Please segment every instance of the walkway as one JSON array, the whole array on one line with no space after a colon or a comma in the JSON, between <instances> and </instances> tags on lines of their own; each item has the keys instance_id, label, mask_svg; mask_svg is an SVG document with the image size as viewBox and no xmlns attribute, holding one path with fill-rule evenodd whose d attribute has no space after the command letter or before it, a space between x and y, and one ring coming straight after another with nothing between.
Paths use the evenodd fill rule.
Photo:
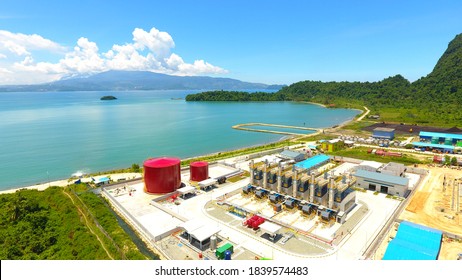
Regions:
<instances>
[{"instance_id":1,"label":"walkway","mask_svg":"<svg viewBox=\"0 0 462 280\"><path fill-rule=\"evenodd\" d=\"M367 107L364 106L364 107L366 111L363 115L358 118L357 121L360 121L371 112L370 111Z\"/></svg>"}]
</instances>

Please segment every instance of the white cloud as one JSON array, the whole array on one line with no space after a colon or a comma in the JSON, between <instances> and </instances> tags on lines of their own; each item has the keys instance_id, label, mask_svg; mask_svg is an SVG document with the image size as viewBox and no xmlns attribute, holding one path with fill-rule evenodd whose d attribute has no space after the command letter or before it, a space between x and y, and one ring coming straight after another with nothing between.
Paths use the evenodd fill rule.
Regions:
<instances>
[{"instance_id":1,"label":"white cloud","mask_svg":"<svg viewBox=\"0 0 462 280\"><path fill-rule=\"evenodd\" d=\"M138 50L144 50L145 47L149 49L157 59L163 59L167 57L170 52L170 49L174 48L175 44L171 36L166 32L162 32L156 29L157 28L152 28L149 33L139 28L135 28L132 34L133 34L134 47Z\"/></svg>"},{"instance_id":2,"label":"white cloud","mask_svg":"<svg viewBox=\"0 0 462 280\"><path fill-rule=\"evenodd\" d=\"M7 56L1 53L0 54L0 59L7 58Z\"/></svg>"},{"instance_id":3,"label":"white cloud","mask_svg":"<svg viewBox=\"0 0 462 280\"><path fill-rule=\"evenodd\" d=\"M178 75L188 75L221 74L228 72L224 69L200 59L188 64L177 54L171 52L175 45L171 36L167 33L153 28L148 32L136 27L132 33L133 37L132 42L121 45L115 43L110 50L101 53L96 43L84 37L79 38L76 45L71 51L63 52L65 48L50 40L37 35L27 35L19 33L15 34L8 31L0 30L0 51L7 51L17 58L5 67L4 62L0 66L14 74L7 77L0 77L0 84L11 83L35 83L52 81L64 76L80 74L96 73L111 70L139 70ZM34 57L34 50L46 50L50 52L61 52L64 57L55 63L43 61L35 62ZM6 58L6 55L0 54L0 58Z\"/></svg>"},{"instance_id":4,"label":"white cloud","mask_svg":"<svg viewBox=\"0 0 462 280\"><path fill-rule=\"evenodd\" d=\"M48 39L46 39L41 36L36 34L28 35L20 33L14 33L4 30L0 30L0 50L5 50L17 55L21 56L30 54L30 51L37 50L45 50L53 52L65 52L66 48Z\"/></svg>"}]
</instances>

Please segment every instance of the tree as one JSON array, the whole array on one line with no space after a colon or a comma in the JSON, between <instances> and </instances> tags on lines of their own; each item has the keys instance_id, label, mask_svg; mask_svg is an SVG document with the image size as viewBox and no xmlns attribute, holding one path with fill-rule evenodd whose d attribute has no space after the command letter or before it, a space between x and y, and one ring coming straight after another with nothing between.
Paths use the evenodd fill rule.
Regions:
<instances>
[{"instance_id":1,"label":"tree","mask_svg":"<svg viewBox=\"0 0 462 280\"><path fill-rule=\"evenodd\" d=\"M140 166L138 164L134 163L131 167L132 171L138 173L136 172L140 172Z\"/></svg>"},{"instance_id":2,"label":"tree","mask_svg":"<svg viewBox=\"0 0 462 280\"><path fill-rule=\"evenodd\" d=\"M458 165L458 162L456 157L454 157L456 156L452 157L451 161L451 165L456 166Z\"/></svg>"},{"instance_id":3,"label":"tree","mask_svg":"<svg viewBox=\"0 0 462 280\"><path fill-rule=\"evenodd\" d=\"M449 155L445 155L444 158L444 163L445 165L449 165L451 162L450 156Z\"/></svg>"}]
</instances>

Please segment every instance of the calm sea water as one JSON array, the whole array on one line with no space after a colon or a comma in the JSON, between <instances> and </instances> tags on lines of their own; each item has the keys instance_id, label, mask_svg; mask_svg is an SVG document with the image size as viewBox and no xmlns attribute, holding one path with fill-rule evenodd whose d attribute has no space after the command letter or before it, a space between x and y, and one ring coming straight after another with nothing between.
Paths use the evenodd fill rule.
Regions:
<instances>
[{"instance_id":1,"label":"calm sea water","mask_svg":"<svg viewBox=\"0 0 462 280\"><path fill-rule=\"evenodd\" d=\"M181 98L196 91L135 91L131 92L82 92L0 93L0 190L66 178L77 171L92 172L128 167L133 163L142 164L143 160L149 157L165 156L188 157L279 140L280 135L233 130L231 126L239 123L260 122L312 127L329 127L353 118L358 112L353 110L341 109L327 109L316 105L288 102L264 102L244 103L222 102L186 102L182 100L172 100L172 98ZM105 95L115 95L119 100L111 101L100 101L100 97Z\"/></svg>"}]
</instances>

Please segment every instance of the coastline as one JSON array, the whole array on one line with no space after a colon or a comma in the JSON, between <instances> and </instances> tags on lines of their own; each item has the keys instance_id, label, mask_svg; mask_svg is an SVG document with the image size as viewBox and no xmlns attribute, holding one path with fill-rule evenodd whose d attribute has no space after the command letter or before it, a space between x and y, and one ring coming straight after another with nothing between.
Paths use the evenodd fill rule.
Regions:
<instances>
[{"instance_id":1,"label":"coastline","mask_svg":"<svg viewBox=\"0 0 462 280\"><path fill-rule=\"evenodd\" d=\"M56 186L59 187L65 187L71 184L79 178L72 178L64 179L33 185L20 187L16 187L9 189L0 191L0 195L5 194L15 193L16 191L25 189L30 190L35 190L42 191L50 187ZM82 183L88 183L92 182L92 178L98 179L104 177L110 177L113 181L117 181L121 179L127 180L133 178L142 178L142 173L136 173L130 172L132 173L109 173L101 175L95 176L89 176L81 178Z\"/></svg>"},{"instance_id":2,"label":"coastline","mask_svg":"<svg viewBox=\"0 0 462 280\"><path fill-rule=\"evenodd\" d=\"M286 135L282 136L279 140L263 143L255 145L247 146L235 149L228 150L224 150L216 152L183 159L182 161L192 160L196 158L217 155L224 153L229 153L236 152L242 150L254 148L262 147L266 145L280 143L289 140L295 140L300 137L313 136L320 134L323 130L328 131L335 130L358 120L357 115L351 119L343 122L334 127L320 128L317 132L303 136ZM52 186L65 187L69 185L71 181L78 178L65 178L59 180L42 183L38 183L34 185L24 186L18 187L14 187L10 189L0 190L0 195L3 194L13 193L19 190L24 189L35 189L41 191L46 189ZM110 177L116 181L120 178L127 177L131 177L139 175L139 179L143 176L139 173L109 173L112 171L110 169L107 174L92 176L95 178L106 177ZM312 102L302 101L302 103L307 103L320 106L326 108L326 106L322 104ZM90 177L82 178L82 182L86 183L91 181L91 175ZM360 111L361 114L365 111L358 109L353 109Z\"/></svg>"},{"instance_id":3,"label":"coastline","mask_svg":"<svg viewBox=\"0 0 462 280\"><path fill-rule=\"evenodd\" d=\"M312 102L306 101L299 101L297 102L311 104L319 106L326 108L327 108L327 106L323 104L319 103Z\"/></svg>"}]
</instances>

